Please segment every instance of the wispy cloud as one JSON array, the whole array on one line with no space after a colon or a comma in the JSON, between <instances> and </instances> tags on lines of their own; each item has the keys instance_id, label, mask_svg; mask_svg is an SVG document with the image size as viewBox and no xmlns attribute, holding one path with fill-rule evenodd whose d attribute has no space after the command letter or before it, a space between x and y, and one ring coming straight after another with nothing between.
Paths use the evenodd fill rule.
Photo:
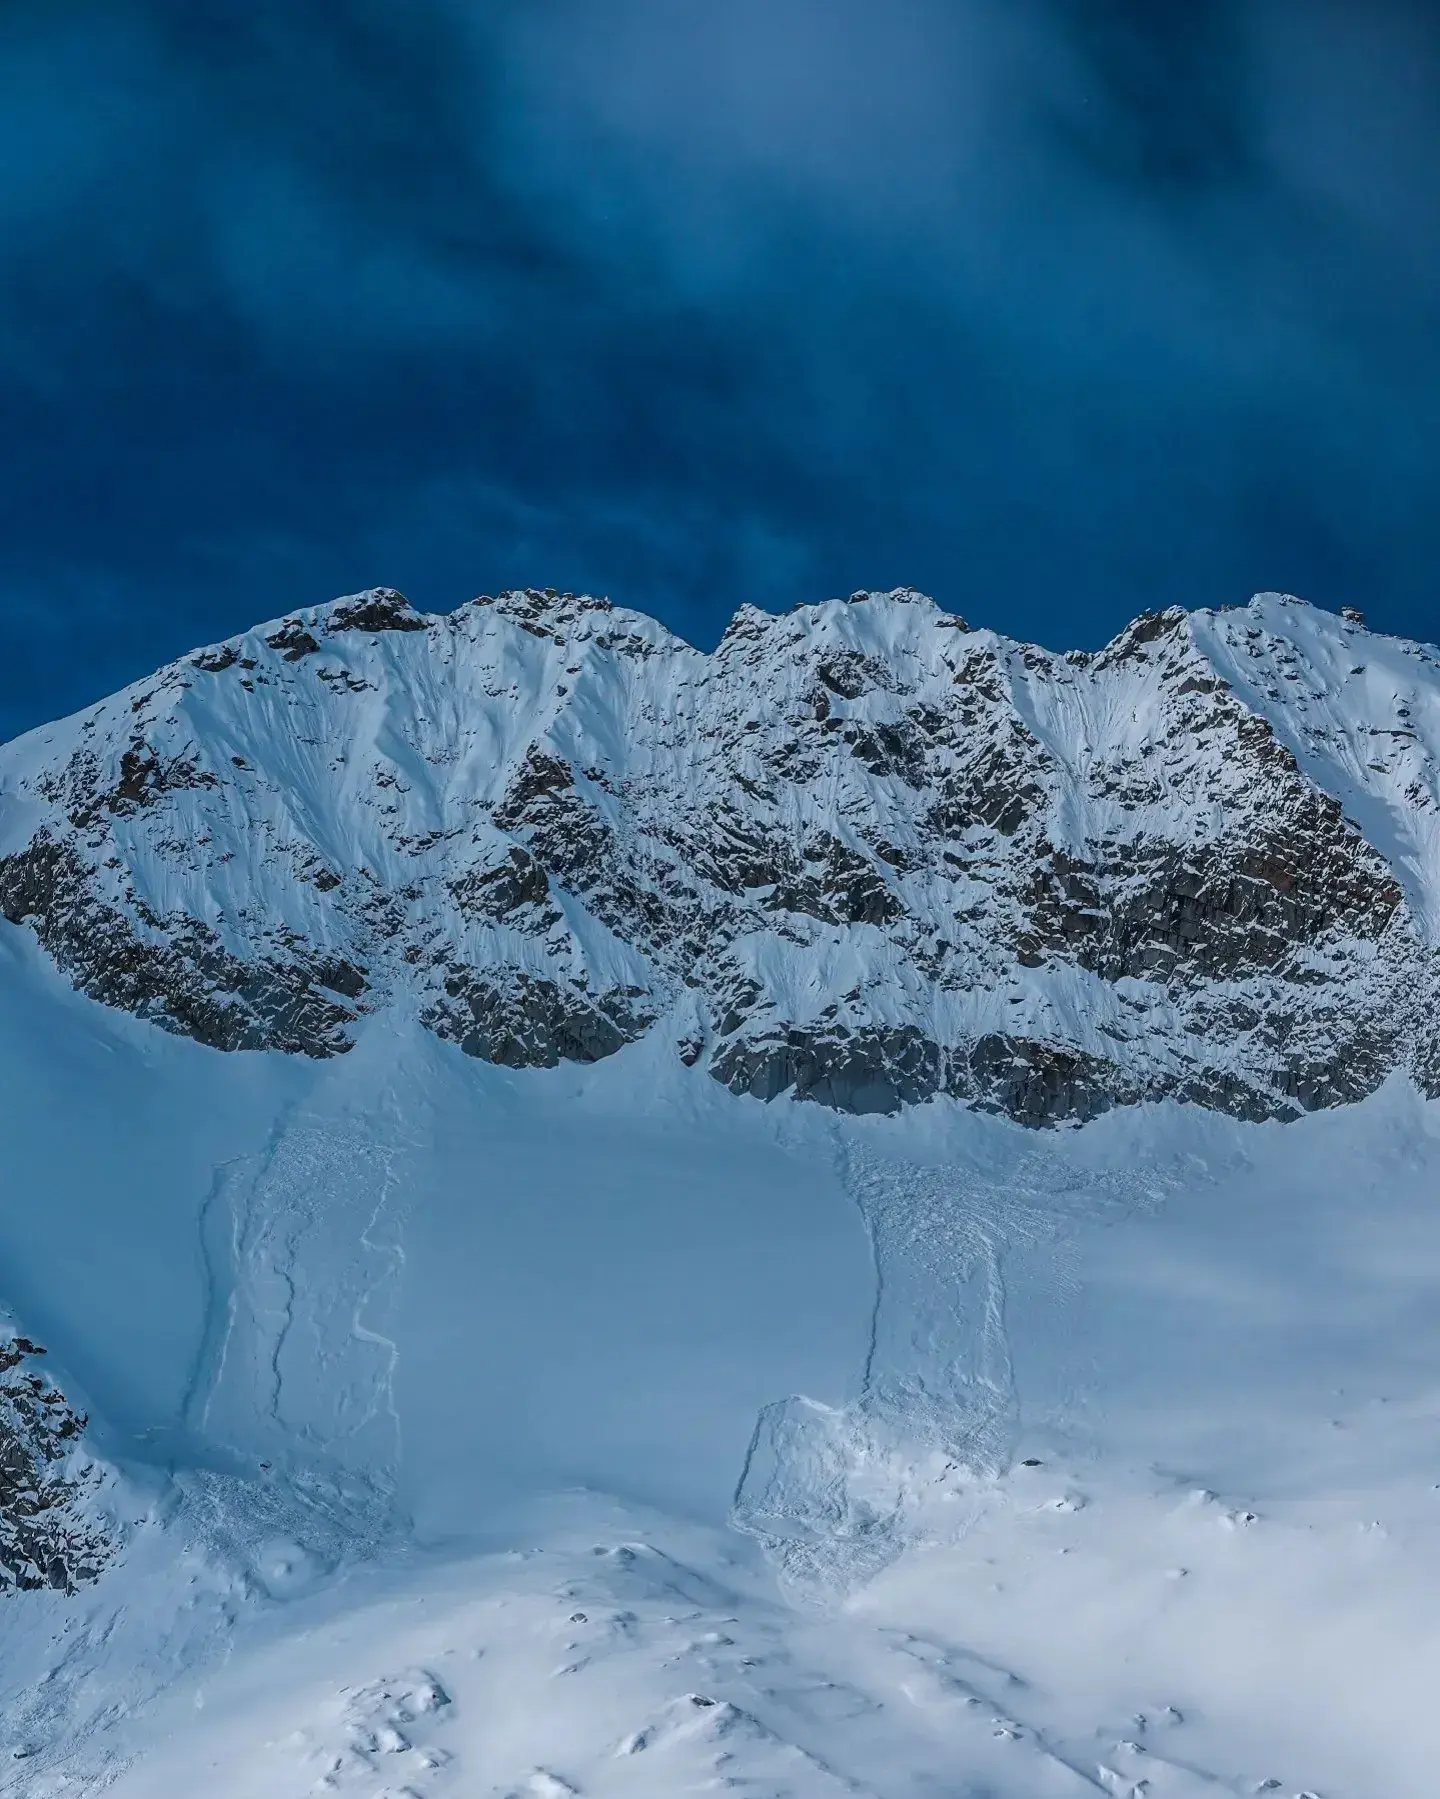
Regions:
<instances>
[{"instance_id":1,"label":"wispy cloud","mask_svg":"<svg viewBox=\"0 0 1440 1799\"><path fill-rule=\"evenodd\" d=\"M1416 0L1205 0L1180 8L1130 0L541 0L209 0L76 0L0 15L0 390L7 427L1 495L14 674L0 677L0 727L17 727L203 639L332 589L385 578L435 606L511 579L593 586L654 609L703 642L742 596L775 606L864 583L912 580L986 620L1060 641L1094 641L1152 600L1216 601L1283 584L1430 635L1440 357L1432 326L1440 276L1426 207L1440 143L1436 17Z\"/></svg>"}]
</instances>

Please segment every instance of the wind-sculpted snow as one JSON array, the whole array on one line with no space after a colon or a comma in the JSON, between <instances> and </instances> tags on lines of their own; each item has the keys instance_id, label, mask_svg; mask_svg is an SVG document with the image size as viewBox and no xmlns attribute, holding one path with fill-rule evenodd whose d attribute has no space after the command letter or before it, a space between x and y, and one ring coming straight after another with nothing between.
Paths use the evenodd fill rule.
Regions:
<instances>
[{"instance_id":1,"label":"wind-sculpted snow","mask_svg":"<svg viewBox=\"0 0 1440 1799\"><path fill-rule=\"evenodd\" d=\"M859 595L773 617L743 606L712 656L698 653L648 618L571 594L514 592L429 619L384 589L293 614L193 657L0 753L0 903L85 991L212 1045L333 1055L348 1049L361 1014L397 1008L478 1057L515 1068L595 1060L652 1031L735 1092L882 1113L944 1093L1039 1124L1168 1094L1247 1117L1284 1117L1362 1096L1400 1067L1435 1089L1440 840L1436 835L1440 668L1432 654L1274 595L1229 613L1145 615L1099 655L1054 655L975 630L912 591Z\"/></svg>"}]
</instances>

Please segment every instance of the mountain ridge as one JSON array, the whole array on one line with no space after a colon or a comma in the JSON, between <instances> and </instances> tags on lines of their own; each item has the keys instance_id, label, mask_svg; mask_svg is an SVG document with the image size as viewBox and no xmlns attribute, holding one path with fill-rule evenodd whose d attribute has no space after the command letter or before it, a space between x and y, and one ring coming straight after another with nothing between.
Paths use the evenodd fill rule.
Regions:
<instances>
[{"instance_id":1,"label":"mountain ridge","mask_svg":"<svg viewBox=\"0 0 1440 1799\"><path fill-rule=\"evenodd\" d=\"M1111 1106L1173 1096L1248 1118L1283 1118L1364 1096L1398 1070L1440 1092L1440 657L1274 593L1230 611L1144 613L1102 651L1056 654L970 627L910 588L773 614L743 605L708 655L648 618L587 596L521 589L429 616L386 588L269 620L0 750L0 913L30 930L78 988L218 1048L343 1054L361 1013L399 1006L479 1058L517 1067L598 1060L652 1030L736 1094L806 1098L847 1111L892 1111L943 1093L1036 1125L1086 1119Z\"/></svg>"}]
</instances>

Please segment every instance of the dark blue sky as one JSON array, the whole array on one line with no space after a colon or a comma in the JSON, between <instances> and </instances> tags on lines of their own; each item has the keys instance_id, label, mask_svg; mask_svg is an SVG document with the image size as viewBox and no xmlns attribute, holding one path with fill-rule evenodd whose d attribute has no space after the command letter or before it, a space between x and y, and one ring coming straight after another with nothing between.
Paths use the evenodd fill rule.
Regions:
<instances>
[{"instance_id":1,"label":"dark blue sky","mask_svg":"<svg viewBox=\"0 0 1440 1799\"><path fill-rule=\"evenodd\" d=\"M64 6L0 4L0 382L3 386L0 735L69 709L191 647L303 603L384 581L433 610L512 582L585 587L645 608L707 645L742 599L778 608L864 585L919 584L971 618L1062 647L1099 642L1147 604L1228 602L1277 585L1421 636L1439 635L1440 5L1413 0L268 0L67 0Z\"/></svg>"}]
</instances>

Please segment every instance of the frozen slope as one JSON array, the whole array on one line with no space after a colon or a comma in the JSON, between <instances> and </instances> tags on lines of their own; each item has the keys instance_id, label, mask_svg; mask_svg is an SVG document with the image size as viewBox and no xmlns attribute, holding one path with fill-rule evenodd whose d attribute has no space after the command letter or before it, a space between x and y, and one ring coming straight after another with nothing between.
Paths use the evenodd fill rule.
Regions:
<instances>
[{"instance_id":1,"label":"frozen slope","mask_svg":"<svg viewBox=\"0 0 1440 1799\"><path fill-rule=\"evenodd\" d=\"M786 1144L765 1116L696 1081L659 1091L642 1045L615 1066L522 1075L477 1065L426 1034L373 1029L351 1056L332 1062L211 1052L71 995L12 932L0 940L5 986L0 1012L8 1195L0 1253L20 1317L48 1343L97 1415L91 1439L110 1458L255 1475L262 1461L366 1482L365 1503L439 1533L466 1530L477 1503L585 1480L721 1521L759 1407L790 1384L839 1402L853 1387L873 1286L864 1224L831 1165ZM63 1125L66 1100L84 1107L83 1129Z\"/></svg>"},{"instance_id":2,"label":"frozen slope","mask_svg":"<svg viewBox=\"0 0 1440 1799\"><path fill-rule=\"evenodd\" d=\"M428 1544L452 1552L495 1535L496 1519L558 1486L593 1485L723 1526L757 1413L781 1384L842 1401L856 1389L874 1286L864 1224L832 1167L780 1142L762 1114L735 1120L733 1100L709 1083L658 1092L641 1045L625 1067L521 1075L480 1065L426 1033L376 1028L343 1060L221 1055L74 995L17 932L0 940L0 1071L7 1172L0 1253L22 1325L44 1344L66 1394L91 1410L90 1449L123 1470L119 1564L77 1595L38 1594L0 1612L0 1654L11 1730L97 1775L111 1761L114 1720L226 1648L247 1607ZM14 1790L32 1791L39 1748Z\"/></svg>"},{"instance_id":3,"label":"frozen slope","mask_svg":"<svg viewBox=\"0 0 1440 1799\"><path fill-rule=\"evenodd\" d=\"M6 1206L5 1271L41 1312L55 1370L97 1409L92 1443L121 1467L125 1545L116 1565L81 1592L0 1598L0 1667L16 1760L0 1790L29 1796L112 1789L149 1799L203 1788L220 1799L311 1793L675 1793L730 1779L768 1793L987 1794L1200 1793L1428 1794L1440 1745L1423 1685L1437 1646L1429 1594L1440 1565L1436 1456L1440 1136L1434 1110L1401 1081L1362 1103L1287 1125L1250 1125L1181 1106L1135 1108L1057 1137L940 1102L896 1119L847 1119L795 1104L764 1108L637 1047L590 1069L494 1071L429 1038L367 1034L351 1055L328 1062L208 1051L76 997L11 933L4 968L6 1134L30 1203ZM95 1131L55 1130L60 1099L81 1092Z\"/></svg>"}]
</instances>

